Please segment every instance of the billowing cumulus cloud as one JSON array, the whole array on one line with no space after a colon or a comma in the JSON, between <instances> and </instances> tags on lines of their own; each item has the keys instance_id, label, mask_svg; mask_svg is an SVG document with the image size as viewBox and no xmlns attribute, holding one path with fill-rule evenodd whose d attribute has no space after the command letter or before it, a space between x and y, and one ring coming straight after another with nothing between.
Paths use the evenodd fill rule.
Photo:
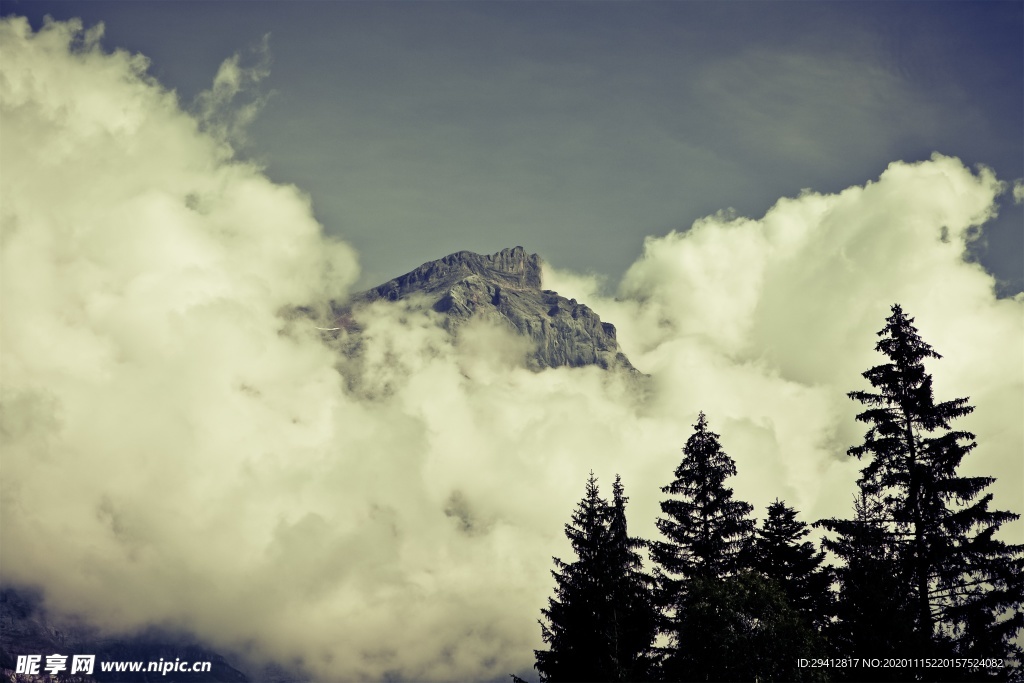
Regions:
<instances>
[{"instance_id":1,"label":"billowing cumulus cloud","mask_svg":"<svg viewBox=\"0 0 1024 683\"><path fill-rule=\"evenodd\" d=\"M766 438L750 450L734 449L740 472L762 469L762 476L736 487L754 500L765 481L814 517L842 513L849 499L835 494L852 473L841 454L862 435L863 426L851 420L857 409L845 392L867 387L860 373L883 360L872 349L892 303L899 302L916 320L924 338L946 357L932 363L938 398L968 395L978 410L962 424L980 434L982 446L967 464L969 471L999 475L998 491L1004 504L1019 507L1024 433L1014 416L1024 413L1024 359L1021 355L1024 299L995 299L992 277L977 264L964 260L968 244L978 237L978 227L994 215L996 197L1006 189L986 168L973 173L957 160L938 155L920 164L893 163L878 180L827 197L809 192L777 203L762 219L736 218L724 213L697 221L689 230L647 240L642 257L627 272L616 300L601 300L595 282L548 269L547 285L587 300L617 324L623 346L638 367L654 376L663 390L661 408L672 409L678 400L705 405L709 414L735 423L738 439L762 430Z\"/></svg>"},{"instance_id":2,"label":"billowing cumulus cloud","mask_svg":"<svg viewBox=\"0 0 1024 683\"><path fill-rule=\"evenodd\" d=\"M965 258L967 247L995 212L996 198L1007 188L985 167L973 174L959 160L935 154L927 163L891 163L878 180L828 196L807 191L793 199L782 199L758 221L721 214L700 220L688 231L646 240L644 254L624 277L617 300L601 300L595 281L548 269L547 285L593 302L595 307L618 324L620 341L635 365L652 374L663 388L660 405L672 408L683 396L728 421L722 434L735 445L761 431L764 439L734 450L742 472L760 470L762 475L736 487L754 500L765 481L814 517L843 513L849 496L835 496L852 474L844 451L861 437L864 427L850 419L858 407L845 398L846 391L868 387L859 374L882 359L872 350L891 303L899 302L914 317L925 340L946 357L931 364L939 399L969 396L977 411L961 423L978 434L982 445L966 464L967 471L1000 476L997 490L1004 505L1018 504L1024 466L1020 459L1024 432L1015 416L1024 413L1024 359L1019 351L1024 334L1024 299L996 299L991 275Z\"/></svg>"},{"instance_id":3,"label":"billowing cumulus cloud","mask_svg":"<svg viewBox=\"0 0 1024 683\"><path fill-rule=\"evenodd\" d=\"M685 232L650 239L613 299L600 296L594 279L548 268L545 285L586 302L618 326L625 352L651 379L648 389L595 368L528 371L521 367L522 341L483 322L466 325L455 342L416 304L377 303L356 314L362 331L359 354L338 354L354 338L324 339L311 321L286 314L299 305L318 312L345 296L358 271L351 248L324 237L305 196L242 162L147 75L144 58L100 49L101 31L52 23L37 33L15 18L2 24L5 59L0 67L2 117L2 395L3 478L0 482L0 569L6 583L42 587L49 605L118 634L153 624L187 629L217 649L300 666L316 680L462 680L496 678L531 668L540 609L552 590L549 557L568 553L562 530L592 468L607 486L616 471L624 477L633 532L653 538L659 497L700 408L739 464L736 492L762 510L777 495L797 506L807 519L846 514L857 467L843 453L863 432L844 393L863 386L859 373L879 360L871 349L891 303L900 301L944 359L932 363L939 397L970 396L978 411L962 422L980 437L969 471L998 476L997 503L1018 508L1021 483L1024 300L996 300L991 276L962 257L1005 188L990 174L941 155L921 164L893 163L878 180L834 195L805 194L780 201L761 219L709 216ZM230 61L217 77L224 95L247 78Z\"/></svg>"}]
</instances>

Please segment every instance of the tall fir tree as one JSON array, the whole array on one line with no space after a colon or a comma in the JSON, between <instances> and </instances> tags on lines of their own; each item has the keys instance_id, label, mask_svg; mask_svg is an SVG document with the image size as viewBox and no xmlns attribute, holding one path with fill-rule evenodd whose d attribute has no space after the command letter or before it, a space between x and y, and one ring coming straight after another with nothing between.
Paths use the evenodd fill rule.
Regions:
<instances>
[{"instance_id":1,"label":"tall fir tree","mask_svg":"<svg viewBox=\"0 0 1024 683\"><path fill-rule=\"evenodd\" d=\"M693 586L700 585L705 593L718 594L718 582L735 575L744 567L755 524L750 516L752 505L733 499L733 491L725 485L728 478L736 474L735 463L721 447L718 435L709 430L705 414L701 412L694 430L683 449L683 458L674 473L676 478L661 491L672 496L661 503L661 510L667 516L657 519L657 527L666 540L654 541L651 546L651 557L656 565L657 600L662 612L661 630L670 636L670 646L661 652L663 676L669 679L687 678L688 648L697 644L687 641L687 623L684 618L689 594Z\"/></svg>"},{"instance_id":2,"label":"tall fir tree","mask_svg":"<svg viewBox=\"0 0 1024 683\"><path fill-rule=\"evenodd\" d=\"M913 320L904 314L900 306L894 304L875 348L890 361L862 373L875 391L854 391L848 395L868 408L856 418L870 426L861 445L850 448L848 454L867 461L858 482L864 498L880 503L876 523L887 546L885 553L892 561L891 573L900 579L913 619L917 656L952 654L967 657L995 657L1017 662L1021 653L1012 640L1024 624L1024 614L1021 610L1024 588L1024 555L1020 545L1008 545L994 537L1000 526L1020 515L989 509L993 494L983 492L994 481L993 477L960 477L957 472L964 457L976 447L973 433L952 429L951 422L974 411L966 397L935 403L932 378L924 369L923 360L942 358L919 335ZM823 525L836 531L843 530L839 520L828 520Z\"/></svg>"},{"instance_id":3,"label":"tall fir tree","mask_svg":"<svg viewBox=\"0 0 1024 683\"><path fill-rule=\"evenodd\" d=\"M639 551L648 545L647 541L629 536L625 511L627 501L620 478L617 474L613 487L613 499L608 511L607 543L605 549L609 595L607 634L612 677L614 681L649 680L653 674L653 663L650 656L650 648L656 636L658 616L652 597L653 578L643 570L643 560Z\"/></svg>"},{"instance_id":4,"label":"tall fir tree","mask_svg":"<svg viewBox=\"0 0 1024 683\"><path fill-rule=\"evenodd\" d=\"M806 619L808 624L820 627L828 621L830 611L830 592L831 576L822 566L826 554L817 550L811 541L804 540L810 533L807 524L798 520L796 510L777 499L767 509L767 516L761 527L757 530L753 546L753 567L767 578L775 581L783 591L789 604Z\"/></svg>"},{"instance_id":5,"label":"tall fir tree","mask_svg":"<svg viewBox=\"0 0 1024 683\"><path fill-rule=\"evenodd\" d=\"M577 559L569 564L555 557L556 596L550 599L548 609L543 609L542 638L550 649L535 651L537 668L543 682L643 680L650 677L651 667L648 651L656 632L656 613L651 596L651 578L643 572L639 551L647 542L629 536L625 514L626 497L619 476L613 486L614 501L610 506L601 496L596 479L591 471L584 495L565 530Z\"/></svg>"},{"instance_id":6,"label":"tall fir tree","mask_svg":"<svg viewBox=\"0 0 1024 683\"><path fill-rule=\"evenodd\" d=\"M542 682L598 681L604 679L602 663L607 645L603 636L604 626L599 606L604 597L600 579L603 573L601 552L605 539L605 522L607 502L601 498L596 478L591 472L586 484L585 493L573 514L571 522L565 525L565 533L571 544L576 560L569 564L556 557L552 558L556 567L552 574L556 581L555 596L549 600L549 607L541 611L547 622L541 621L543 640L550 649L535 651L536 665Z\"/></svg>"},{"instance_id":7,"label":"tall fir tree","mask_svg":"<svg viewBox=\"0 0 1024 683\"><path fill-rule=\"evenodd\" d=\"M835 619L826 629L834 654L841 656L850 655L877 658L904 658L914 651L915 627L910 596L904 588L907 581L896 572L898 565L878 503L862 492L854 499L854 518L849 520L828 520L818 523L837 532L836 539L825 538L822 543L841 563L833 570L838 590L835 608ZM836 669L833 673L838 680L873 681L898 681L906 678L906 671L889 667Z\"/></svg>"},{"instance_id":8,"label":"tall fir tree","mask_svg":"<svg viewBox=\"0 0 1024 683\"><path fill-rule=\"evenodd\" d=\"M753 509L750 504L732 499L733 490L725 486L726 479L736 474L735 462L721 447L718 434L709 430L705 414L701 411L696 425L683 450L684 456L675 471L675 479L661 491L672 496L660 504L665 516L657 520L657 528L667 540L652 542L651 557L661 569L669 587L685 590L686 581L696 578L718 578L733 574L742 567L741 556L748 549L756 522L749 516Z\"/></svg>"}]
</instances>

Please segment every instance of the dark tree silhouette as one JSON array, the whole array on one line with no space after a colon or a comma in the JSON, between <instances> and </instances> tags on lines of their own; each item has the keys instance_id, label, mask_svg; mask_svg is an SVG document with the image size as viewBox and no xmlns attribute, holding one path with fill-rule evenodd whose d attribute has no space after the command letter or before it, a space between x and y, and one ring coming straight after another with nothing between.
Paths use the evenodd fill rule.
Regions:
<instances>
[{"instance_id":1,"label":"dark tree silhouette","mask_svg":"<svg viewBox=\"0 0 1024 683\"><path fill-rule=\"evenodd\" d=\"M694 430L683 449L684 457L675 471L675 481L661 489L672 497L661 503L662 512L668 516L657 519L657 527L668 540L652 542L651 557L667 576L676 575L680 580L668 582L673 587L685 588L686 581L697 577L718 578L733 574L742 567L741 556L751 541L755 523L749 516L753 508L747 503L732 499L732 489L725 486L725 481L736 473L735 463L721 447L718 435L708 430L706 415L701 412Z\"/></svg>"},{"instance_id":2,"label":"dark tree silhouette","mask_svg":"<svg viewBox=\"0 0 1024 683\"><path fill-rule=\"evenodd\" d=\"M821 567L826 555L816 550L812 542L804 540L809 533L808 525L796 519L797 511L777 499L768 508L768 515L761 528L757 530L753 548L753 565L760 573L776 582L783 591L789 604L804 617L809 625L821 626L827 623L830 612L829 589L832 577Z\"/></svg>"},{"instance_id":3,"label":"dark tree silhouette","mask_svg":"<svg viewBox=\"0 0 1024 683\"><path fill-rule=\"evenodd\" d=\"M585 494L572 516L572 521L565 525L565 534L570 541L577 559L570 564L553 557L556 568L552 573L556 581L556 596L550 599L548 608L541 611L548 624L541 621L543 639L550 649L535 651L537 668L542 680L554 683L564 681L604 681L602 662L607 649L600 605L605 599L600 581L603 573L601 551L605 541L605 522L607 503L600 495L596 479L592 471L586 483Z\"/></svg>"},{"instance_id":4,"label":"dark tree silhouette","mask_svg":"<svg viewBox=\"0 0 1024 683\"><path fill-rule=\"evenodd\" d=\"M683 628L688 591L700 579L708 592L718 589L706 587L735 574L744 567L755 524L749 516L753 508L748 503L732 499L732 490L725 485L727 479L736 474L735 463L721 447L718 435L708 429L706 416L701 411L693 433L688 439L672 483L661 490L671 496L660 504L665 516L657 519L657 527L667 540L652 542L651 557L656 564L657 600L663 614L661 630L670 635L670 648L662 651L663 675L670 678L690 677L682 668L686 660L684 650L688 645ZM715 634L705 633L705 637L714 638Z\"/></svg>"},{"instance_id":5,"label":"dark tree silhouette","mask_svg":"<svg viewBox=\"0 0 1024 683\"><path fill-rule=\"evenodd\" d=\"M609 620L606 628L612 677L614 681L649 680L654 673L649 651L657 632L657 611L653 604L652 591L652 578L643 571L643 562L639 550L648 546L646 541L628 535L625 507L628 498L624 495L621 479L617 474L613 487L613 500L608 512L606 555Z\"/></svg>"},{"instance_id":6,"label":"dark tree silhouette","mask_svg":"<svg viewBox=\"0 0 1024 683\"><path fill-rule=\"evenodd\" d=\"M889 361L863 373L875 391L854 391L848 395L868 408L856 418L870 426L862 444L849 449L849 454L867 461L858 482L865 499L879 502L874 525L885 545L878 556L891 562L890 573L899 579L913 616L916 651L903 654L922 656L952 654L968 657L1001 657L1015 662L1021 653L1011 640L1024 624L1021 603L1024 590L1022 545L1007 545L993 536L1002 524L1017 518L1017 514L989 509L993 494L983 492L995 480L990 477L966 477L956 474L963 458L976 447L973 433L950 428L953 421L974 411L965 398L935 403L931 378L922 361L941 358L921 337L899 305L894 305L876 347ZM836 532L865 532L828 519L823 525ZM973 674L960 670L960 677Z\"/></svg>"},{"instance_id":7,"label":"dark tree silhouette","mask_svg":"<svg viewBox=\"0 0 1024 683\"><path fill-rule=\"evenodd\" d=\"M902 658L914 651L915 629L910 594L905 590L906 580L897 573L898 562L885 525L881 519L878 504L862 493L854 501L855 514L853 520L831 520L822 523L837 532L837 539L823 539L823 545L837 557L841 564L834 570L839 592L835 607L836 621L826 629L834 654L883 658ZM868 681L898 681L906 678L906 672L897 668L850 668L833 670L833 676L841 680Z\"/></svg>"},{"instance_id":8,"label":"dark tree silhouette","mask_svg":"<svg viewBox=\"0 0 1024 683\"><path fill-rule=\"evenodd\" d=\"M642 572L642 561L638 551L646 542L628 535L625 513L626 498L618 476L613 487L614 500L610 506L600 495L596 479L591 472L583 497L565 530L577 559L570 564L555 558L556 595L542 611L547 623L541 622L543 639L550 649L535 651L537 668L544 682L579 681L623 681L648 679L652 671L648 652L656 632L656 612L651 599L651 578Z\"/></svg>"},{"instance_id":9,"label":"dark tree silhouette","mask_svg":"<svg viewBox=\"0 0 1024 683\"><path fill-rule=\"evenodd\" d=\"M799 666L799 658L824 657L821 640L800 614L790 606L782 589L776 582L752 571L741 571L725 578L697 578L692 581L684 599L678 622L679 648L666 660L662 675L667 680L692 681L805 681L826 680L825 670Z\"/></svg>"}]
</instances>

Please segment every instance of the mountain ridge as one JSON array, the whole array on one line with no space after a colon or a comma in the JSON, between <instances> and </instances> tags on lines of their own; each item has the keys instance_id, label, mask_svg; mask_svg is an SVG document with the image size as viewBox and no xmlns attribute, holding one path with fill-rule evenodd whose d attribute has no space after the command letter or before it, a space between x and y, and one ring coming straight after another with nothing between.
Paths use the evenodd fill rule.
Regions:
<instances>
[{"instance_id":1,"label":"mountain ridge","mask_svg":"<svg viewBox=\"0 0 1024 683\"><path fill-rule=\"evenodd\" d=\"M433 310L444 315L443 325L447 331L457 336L459 328L471 319L484 319L503 325L532 342L533 351L525 360L526 366L535 371L566 366L577 367L596 365L607 370L619 369L639 374L618 345L615 326L601 320L598 314L584 304L542 288L542 261L537 254L528 254L523 247L517 246L487 256L463 250L426 263L407 273L353 296L345 306L336 310L338 324L344 327L352 309L378 301L402 301L414 296L425 296Z\"/></svg>"}]
</instances>

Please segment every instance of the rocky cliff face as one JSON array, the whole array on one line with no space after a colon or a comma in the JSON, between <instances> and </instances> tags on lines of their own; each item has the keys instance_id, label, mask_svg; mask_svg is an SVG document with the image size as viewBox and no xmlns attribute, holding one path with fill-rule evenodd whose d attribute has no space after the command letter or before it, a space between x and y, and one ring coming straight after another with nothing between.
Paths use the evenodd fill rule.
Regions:
<instances>
[{"instance_id":1,"label":"rocky cliff face","mask_svg":"<svg viewBox=\"0 0 1024 683\"><path fill-rule=\"evenodd\" d=\"M522 247L514 247L488 256L465 251L426 263L406 274L353 297L350 307L381 300L399 301L413 296L424 297L434 310L444 314L444 325L454 335L467 320L484 318L504 325L533 341L534 351L526 360L528 367L535 370L565 366L574 367L596 365L606 369L619 368L636 372L617 344L615 326L601 321L594 311L572 299L567 299L550 290L541 289L541 262L537 254L527 254Z\"/></svg>"}]
</instances>

